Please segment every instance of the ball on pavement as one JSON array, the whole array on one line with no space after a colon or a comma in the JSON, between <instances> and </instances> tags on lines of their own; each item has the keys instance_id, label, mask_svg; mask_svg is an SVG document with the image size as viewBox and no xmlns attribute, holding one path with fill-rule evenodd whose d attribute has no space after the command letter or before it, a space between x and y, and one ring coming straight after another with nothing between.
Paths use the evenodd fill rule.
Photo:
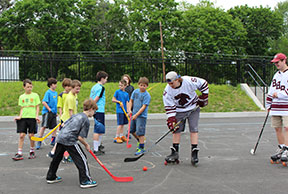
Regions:
<instances>
[{"instance_id":1,"label":"ball on pavement","mask_svg":"<svg viewBox=\"0 0 288 194\"><path fill-rule=\"evenodd\" d=\"M147 171L148 167L147 169L147 166L144 166L143 169L143 171Z\"/></svg>"}]
</instances>

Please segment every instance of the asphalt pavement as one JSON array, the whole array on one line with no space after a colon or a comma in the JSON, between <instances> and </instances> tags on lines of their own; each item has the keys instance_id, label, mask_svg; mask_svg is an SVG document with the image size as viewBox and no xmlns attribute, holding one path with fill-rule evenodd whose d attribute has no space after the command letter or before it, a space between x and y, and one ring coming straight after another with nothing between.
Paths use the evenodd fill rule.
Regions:
<instances>
[{"instance_id":1,"label":"asphalt pavement","mask_svg":"<svg viewBox=\"0 0 288 194\"><path fill-rule=\"evenodd\" d=\"M180 148L180 164L164 166L164 157L170 154L172 135L166 137L136 162L125 163L123 158L132 157L136 149L136 141L131 139L132 148L127 149L125 144L114 144L113 140L116 130L116 124L115 115L106 115L106 133L103 140L106 152L104 156L98 157L112 174L118 177L133 176L134 182L120 183L113 180L88 152L86 152L92 177L98 182L98 187L87 189L79 188L78 172L74 164L60 164L58 174L63 178L62 182L55 184L46 184L45 177L51 160L45 156L51 149L49 144L50 136L46 139L41 149L36 151L36 159L28 160L29 148L29 139L25 138L24 149L24 160L15 162L11 159L17 150L18 136L16 132L16 125L12 117L0 117L0 194L7 194L44 194L59 193L64 194L81 193L122 194L154 194L197 193L206 194L210 193L229 194L250 194L287 193L286 189L288 181L287 176L288 168L280 164L270 164L270 155L274 153L277 147L276 137L269 118L255 155L250 155L250 150L254 147L265 119L266 112L249 112L245 113L201 113L199 125L199 166L193 167L190 162L190 137L188 132L182 133ZM166 123L164 114L150 114L147 124L146 149L152 146L157 139L167 131ZM93 123L92 119L88 141L92 147ZM143 166L148 166L147 172L142 170Z\"/></svg>"}]
</instances>

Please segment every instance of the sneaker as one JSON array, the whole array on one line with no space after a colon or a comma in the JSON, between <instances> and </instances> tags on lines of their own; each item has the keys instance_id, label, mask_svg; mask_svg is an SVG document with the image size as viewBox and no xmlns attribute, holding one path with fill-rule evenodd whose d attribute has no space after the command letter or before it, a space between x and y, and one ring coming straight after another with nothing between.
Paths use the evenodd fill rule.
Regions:
<instances>
[{"instance_id":1,"label":"sneaker","mask_svg":"<svg viewBox=\"0 0 288 194\"><path fill-rule=\"evenodd\" d=\"M36 158L35 152L30 152L28 159L32 159Z\"/></svg>"},{"instance_id":2,"label":"sneaker","mask_svg":"<svg viewBox=\"0 0 288 194\"><path fill-rule=\"evenodd\" d=\"M100 145L98 148L99 150L103 151L105 147L101 144Z\"/></svg>"},{"instance_id":3,"label":"sneaker","mask_svg":"<svg viewBox=\"0 0 288 194\"><path fill-rule=\"evenodd\" d=\"M38 151L41 147L41 143L42 143L40 140L38 143L37 141L36 148Z\"/></svg>"},{"instance_id":4,"label":"sneaker","mask_svg":"<svg viewBox=\"0 0 288 194\"><path fill-rule=\"evenodd\" d=\"M123 143L122 139L119 137L115 137L114 139L114 143Z\"/></svg>"},{"instance_id":5,"label":"sneaker","mask_svg":"<svg viewBox=\"0 0 288 194\"><path fill-rule=\"evenodd\" d=\"M125 136L122 136L121 139L123 142L126 142L127 140Z\"/></svg>"},{"instance_id":6,"label":"sneaker","mask_svg":"<svg viewBox=\"0 0 288 194\"><path fill-rule=\"evenodd\" d=\"M67 159L69 163L70 162L73 162L72 157L69 155Z\"/></svg>"},{"instance_id":7,"label":"sneaker","mask_svg":"<svg viewBox=\"0 0 288 194\"><path fill-rule=\"evenodd\" d=\"M97 156L106 154L105 153L105 152L101 150L97 150L99 151L93 151L93 153Z\"/></svg>"},{"instance_id":8,"label":"sneaker","mask_svg":"<svg viewBox=\"0 0 288 194\"><path fill-rule=\"evenodd\" d=\"M80 184L80 187L83 188L87 188L96 187L97 186L97 182L95 181L87 181L85 182Z\"/></svg>"},{"instance_id":9,"label":"sneaker","mask_svg":"<svg viewBox=\"0 0 288 194\"><path fill-rule=\"evenodd\" d=\"M145 149L137 148L137 151L135 153L136 156L141 154L145 153Z\"/></svg>"},{"instance_id":10,"label":"sneaker","mask_svg":"<svg viewBox=\"0 0 288 194\"><path fill-rule=\"evenodd\" d=\"M17 152L13 158L12 158L14 161L23 160L23 155L18 153Z\"/></svg>"},{"instance_id":11,"label":"sneaker","mask_svg":"<svg viewBox=\"0 0 288 194\"><path fill-rule=\"evenodd\" d=\"M47 157L54 158L55 154L52 154L51 151L47 154Z\"/></svg>"},{"instance_id":12,"label":"sneaker","mask_svg":"<svg viewBox=\"0 0 288 194\"><path fill-rule=\"evenodd\" d=\"M126 134L126 139L128 139L128 134ZM129 139L131 139L131 134L129 134Z\"/></svg>"},{"instance_id":13,"label":"sneaker","mask_svg":"<svg viewBox=\"0 0 288 194\"><path fill-rule=\"evenodd\" d=\"M58 176L53 180L47 180L47 183L50 184L57 183L62 181L62 178Z\"/></svg>"},{"instance_id":14,"label":"sneaker","mask_svg":"<svg viewBox=\"0 0 288 194\"><path fill-rule=\"evenodd\" d=\"M70 161L67 160L69 159L64 157L62 161L62 163L66 164Z\"/></svg>"}]
</instances>

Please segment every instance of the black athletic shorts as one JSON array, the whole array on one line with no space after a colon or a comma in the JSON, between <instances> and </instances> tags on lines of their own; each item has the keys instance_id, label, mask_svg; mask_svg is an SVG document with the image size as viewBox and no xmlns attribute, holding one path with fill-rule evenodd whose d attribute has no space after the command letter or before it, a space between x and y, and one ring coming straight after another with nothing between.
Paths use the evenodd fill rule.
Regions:
<instances>
[{"instance_id":1,"label":"black athletic shorts","mask_svg":"<svg viewBox=\"0 0 288 194\"><path fill-rule=\"evenodd\" d=\"M46 114L42 115L42 124L41 126L46 128L53 129L55 126L56 128L57 123L56 114L55 114L51 112L47 112L49 113L44 113Z\"/></svg>"},{"instance_id":2,"label":"black athletic shorts","mask_svg":"<svg viewBox=\"0 0 288 194\"><path fill-rule=\"evenodd\" d=\"M23 133L27 134L27 130L28 128L28 133L31 133L36 134L37 132L37 127L38 129L36 119L32 118L23 118L21 119L16 121L17 125L17 133Z\"/></svg>"}]
</instances>

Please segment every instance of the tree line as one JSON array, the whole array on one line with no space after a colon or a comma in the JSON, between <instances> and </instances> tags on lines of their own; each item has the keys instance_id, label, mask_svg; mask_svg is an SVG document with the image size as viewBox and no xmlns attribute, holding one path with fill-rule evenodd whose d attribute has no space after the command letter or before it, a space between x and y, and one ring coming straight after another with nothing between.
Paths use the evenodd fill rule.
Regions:
<instances>
[{"instance_id":1,"label":"tree line","mask_svg":"<svg viewBox=\"0 0 288 194\"><path fill-rule=\"evenodd\" d=\"M2 50L56 51L118 51L161 51L159 22L162 24L163 38L165 57L170 58L166 51L181 52L210 53L214 54L271 56L278 52L288 53L287 46L288 42L287 35L288 29L287 25L288 17L288 0L277 4L275 9L268 7L261 7L237 6L227 10L216 7L212 2L200 0L196 6L185 2L178 3L174 0L53 0L1 0L0 5L0 45Z\"/></svg>"}]
</instances>

